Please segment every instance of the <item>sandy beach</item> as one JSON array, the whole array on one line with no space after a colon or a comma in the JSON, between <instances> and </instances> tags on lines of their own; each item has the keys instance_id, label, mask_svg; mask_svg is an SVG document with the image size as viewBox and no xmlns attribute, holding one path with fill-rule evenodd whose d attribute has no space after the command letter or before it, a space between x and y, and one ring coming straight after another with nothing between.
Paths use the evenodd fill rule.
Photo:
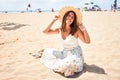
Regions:
<instances>
[{"instance_id":1,"label":"sandy beach","mask_svg":"<svg viewBox=\"0 0 120 80\"><path fill-rule=\"evenodd\" d=\"M58 14L57 12L44 12L40 13L32 12L31 13L27 12L25 13L10 13L4 14L6 13L0 13L0 80L120 80L120 28L120 12L82 12L83 18L83 23L84 23L89 34L91 39L91 44L86 44L82 42L79 39L79 43L83 49L84 59L85 65L84 63L84 68L83 72L79 73L74 76L70 78L67 78L59 74L54 72L46 67L42 64L40 62L40 58L36 58L29 54L29 53L33 53L37 52L42 49L51 47L52 48L57 48L58 50L62 50L62 46L59 41L57 35L47 35L42 33L42 32L47 26L50 23L54 16ZM58 20L53 26L53 30L54 28L59 27L60 23Z\"/></svg>"}]
</instances>

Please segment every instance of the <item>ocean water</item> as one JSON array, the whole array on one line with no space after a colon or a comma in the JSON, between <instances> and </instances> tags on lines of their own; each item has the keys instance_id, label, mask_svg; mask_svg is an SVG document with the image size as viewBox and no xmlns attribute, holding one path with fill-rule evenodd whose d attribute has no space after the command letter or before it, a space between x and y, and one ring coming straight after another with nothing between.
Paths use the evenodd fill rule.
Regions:
<instances>
[{"instance_id":1,"label":"ocean water","mask_svg":"<svg viewBox=\"0 0 120 80\"><path fill-rule=\"evenodd\" d=\"M28 10L30 11L22 10L10 10L6 11L0 11L0 13L18 13L31 12L40 12L37 10ZM51 10L40 10L43 12L51 12ZM56 12L60 10L58 10L53 11Z\"/></svg>"}]
</instances>

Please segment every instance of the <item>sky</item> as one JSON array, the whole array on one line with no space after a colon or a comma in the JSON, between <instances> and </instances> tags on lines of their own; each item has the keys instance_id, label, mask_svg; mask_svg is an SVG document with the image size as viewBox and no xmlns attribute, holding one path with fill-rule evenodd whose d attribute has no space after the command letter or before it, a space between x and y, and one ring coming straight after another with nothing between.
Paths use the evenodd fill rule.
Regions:
<instances>
[{"instance_id":1,"label":"sky","mask_svg":"<svg viewBox=\"0 0 120 80\"><path fill-rule=\"evenodd\" d=\"M16 10L22 10L20 11L25 10L26 10L28 4L30 3L31 5L31 10L35 10L39 8L41 8L41 10L52 10L50 9L54 8L54 10L58 10L62 8L64 6L73 6L81 9L84 5L85 2L89 2L90 1L95 3L93 4L96 4L100 6L103 10L110 10L111 4L115 3L114 2L114 0L0 0L0 11ZM120 5L120 0L116 0L119 2L117 3L119 7Z\"/></svg>"}]
</instances>

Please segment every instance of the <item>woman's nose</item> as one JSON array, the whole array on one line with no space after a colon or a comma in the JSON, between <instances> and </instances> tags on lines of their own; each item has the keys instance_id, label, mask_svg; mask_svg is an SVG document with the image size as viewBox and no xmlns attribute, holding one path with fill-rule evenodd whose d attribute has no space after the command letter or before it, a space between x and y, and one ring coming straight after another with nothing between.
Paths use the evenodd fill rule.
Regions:
<instances>
[{"instance_id":1,"label":"woman's nose","mask_svg":"<svg viewBox=\"0 0 120 80\"><path fill-rule=\"evenodd\" d=\"M69 19L71 19L70 15L67 19L71 20Z\"/></svg>"}]
</instances>

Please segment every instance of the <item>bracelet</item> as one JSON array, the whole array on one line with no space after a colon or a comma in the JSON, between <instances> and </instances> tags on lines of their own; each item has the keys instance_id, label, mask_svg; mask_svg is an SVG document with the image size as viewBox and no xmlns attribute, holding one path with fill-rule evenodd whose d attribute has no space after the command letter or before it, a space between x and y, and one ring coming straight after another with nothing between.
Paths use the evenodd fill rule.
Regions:
<instances>
[{"instance_id":1,"label":"bracelet","mask_svg":"<svg viewBox=\"0 0 120 80\"><path fill-rule=\"evenodd\" d=\"M78 27L82 30L80 31L85 31L86 29L84 26L83 30L80 26Z\"/></svg>"},{"instance_id":2,"label":"bracelet","mask_svg":"<svg viewBox=\"0 0 120 80\"><path fill-rule=\"evenodd\" d=\"M80 30L84 31L87 29L84 28Z\"/></svg>"}]
</instances>

